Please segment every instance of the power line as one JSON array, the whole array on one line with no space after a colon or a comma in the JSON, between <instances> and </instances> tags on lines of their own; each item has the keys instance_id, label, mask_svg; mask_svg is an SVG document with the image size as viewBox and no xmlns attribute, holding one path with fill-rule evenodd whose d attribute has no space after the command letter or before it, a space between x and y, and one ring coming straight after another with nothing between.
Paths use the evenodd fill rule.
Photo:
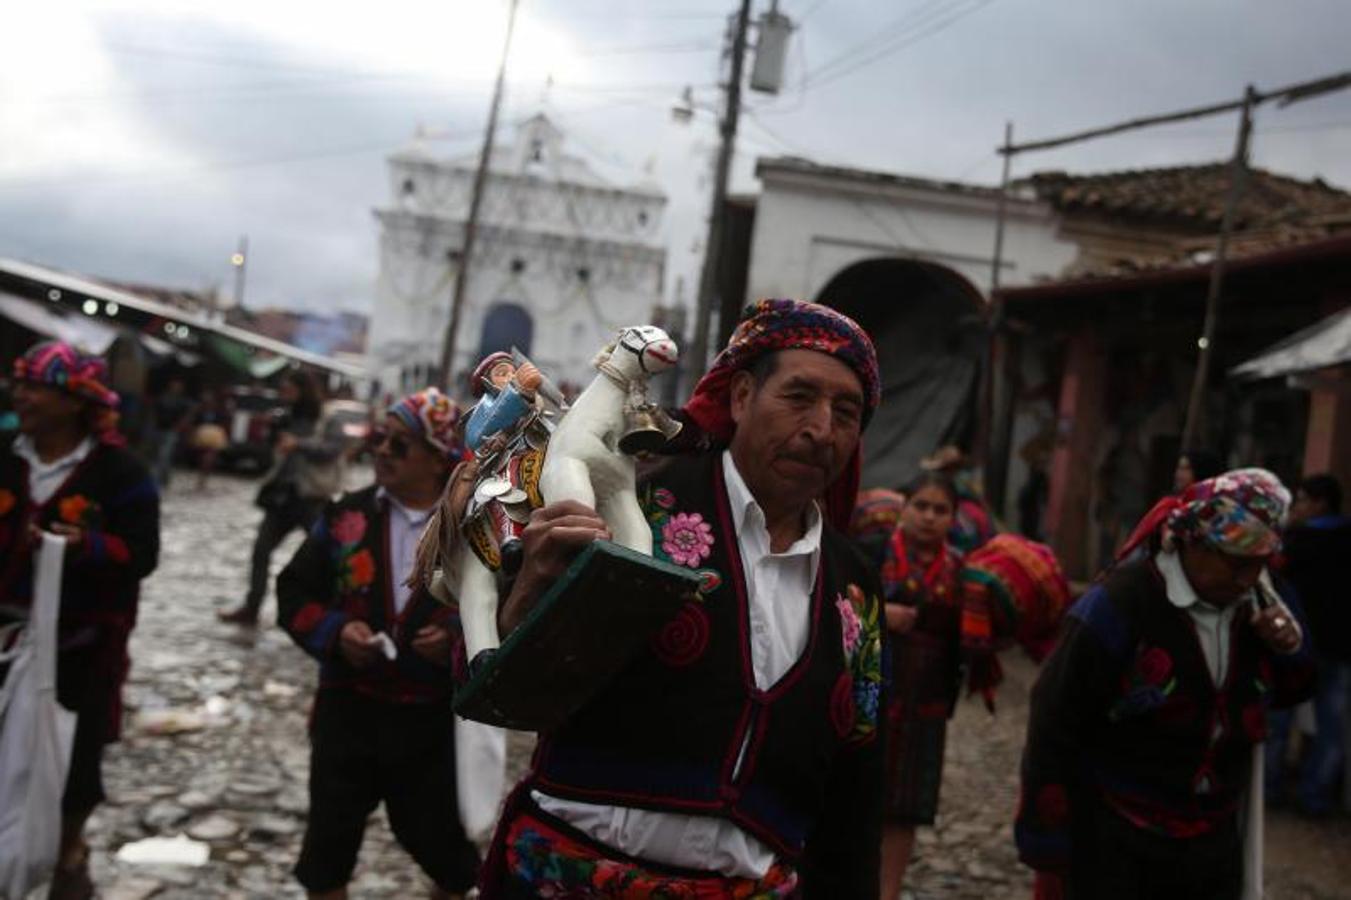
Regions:
<instances>
[{"instance_id":1,"label":"power line","mask_svg":"<svg viewBox=\"0 0 1351 900\"><path fill-rule=\"evenodd\" d=\"M798 17L796 24L799 28L813 15L829 1L827 0L816 0L816 2Z\"/></svg>"},{"instance_id":2,"label":"power line","mask_svg":"<svg viewBox=\"0 0 1351 900\"><path fill-rule=\"evenodd\" d=\"M0 180L0 192L37 187L46 188L54 184L66 185L148 179L174 178L219 171L275 165L392 151L405 141L406 137L397 139L301 153L199 163L176 167L159 168L152 171L132 172L94 173L83 175L54 175ZM443 135L437 139L451 140L464 139L477 135L478 131L467 131L462 133Z\"/></svg>"},{"instance_id":3,"label":"power line","mask_svg":"<svg viewBox=\"0 0 1351 900\"><path fill-rule=\"evenodd\" d=\"M916 26L922 30L908 32L870 55L866 55L827 74L813 78L809 75L807 83L809 87L820 87L840 79L858 70L923 40L943 32L962 19L996 1L994 0L975 0L974 4L963 6L968 0L959 0L949 7L950 14L945 18L931 19L922 26Z\"/></svg>"},{"instance_id":4,"label":"power line","mask_svg":"<svg viewBox=\"0 0 1351 900\"><path fill-rule=\"evenodd\" d=\"M997 148L1002 155L1049 149L1142 128L1191 120L1260 105L1273 100L1280 106L1286 106L1311 97L1351 87L1351 70L1322 78L1290 85L1267 92L1254 92L1240 100L1223 102L1169 113L1132 119L1110 125L1093 128L1057 137Z\"/></svg>"},{"instance_id":5,"label":"power line","mask_svg":"<svg viewBox=\"0 0 1351 900\"><path fill-rule=\"evenodd\" d=\"M905 12L895 19L878 29L871 30L868 37L832 57L809 74L811 78L819 77L831 69L858 58L859 54L873 49L914 27L933 11L955 0L928 0L918 7Z\"/></svg>"}]
</instances>

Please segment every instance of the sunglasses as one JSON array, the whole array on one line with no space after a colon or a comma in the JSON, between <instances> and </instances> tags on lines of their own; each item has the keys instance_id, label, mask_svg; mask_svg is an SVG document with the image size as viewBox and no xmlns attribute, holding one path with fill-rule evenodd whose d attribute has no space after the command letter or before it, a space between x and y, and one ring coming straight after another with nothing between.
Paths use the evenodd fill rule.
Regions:
<instances>
[{"instance_id":1,"label":"sunglasses","mask_svg":"<svg viewBox=\"0 0 1351 900\"><path fill-rule=\"evenodd\" d=\"M388 446L388 454L391 458L401 460L406 458L411 448L411 441L402 434L383 429L376 429L371 432L371 446L375 451Z\"/></svg>"}]
</instances>

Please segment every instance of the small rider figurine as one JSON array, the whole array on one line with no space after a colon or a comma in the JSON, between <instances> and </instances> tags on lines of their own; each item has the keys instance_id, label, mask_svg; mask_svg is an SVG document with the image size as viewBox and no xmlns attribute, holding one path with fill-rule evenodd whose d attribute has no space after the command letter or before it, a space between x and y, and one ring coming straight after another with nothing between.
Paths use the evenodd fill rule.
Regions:
<instances>
[{"instance_id":1,"label":"small rider figurine","mask_svg":"<svg viewBox=\"0 0 1351 900\"><path fill-rule=\"evenodd\" d=\"M532 413L542 376L534 365L526 361L518 367L511 353L496 352L483 359L472 375L472 390L480 399L470 413L465 430L465 440L480 466L468 518L486 517L486 529L470 527L470 542L487 566L514 574L520 558L520 537L533 505L542 455L519 441Z\"/></svg>"},{"instance_id":2,"label":"small rider figurine","mask_svg":"<svg viewBox=\"0 0 1351 900\"><path fill-rule=\"evenodd\" d=\"M484 440L498 434L510 435L514 427L533 407L537 389L542 381L542 376L533 364L525 362L518 368L511 354L506 352L495 352L484 359L474 371L471 380L471 389L475 397L480 398L470 414L465 433L467 445L477 453L485 449Z\"/></svg>"}]
</instances>

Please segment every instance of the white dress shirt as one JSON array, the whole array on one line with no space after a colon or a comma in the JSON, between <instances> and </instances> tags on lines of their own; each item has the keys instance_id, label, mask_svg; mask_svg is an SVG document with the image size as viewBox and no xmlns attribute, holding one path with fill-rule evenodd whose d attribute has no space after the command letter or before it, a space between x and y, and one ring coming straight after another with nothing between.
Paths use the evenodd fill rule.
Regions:
<instances>
[{"instance_id":1,"label":"white dress shirt","mask_svg":"<svg viewBox=\"0 0 1351 900\"><path fill-rule=\"evenodd\" d=\"M1164 579L1168 599L1174 606L1187 612L1193 623L1209 671L1216 687L1224 685L1228 672L1232 624L1237 614L1249 614L1252 601L1251 592L1239 600L1223 608L1213 606L1201 600L1188 580L1181 563L1180 555L1174 552L1160 551L1155 558L1156 566Z\"/></svg>"},{"instance_id":2,"label":"white dress shirt","mask_svg":"<svg viewBox=\"0 0 1351 900\"><path fill-rule=\"evenodd\" d=\"M92 451L95 442L90 438L86 438L69 454L50 462L42 462L30 437L25 434L18 437L12 445L13 452L28 463L29 496L36 505L44 504L52 497L73 471Z\"/></svg>"},{"instance_id":3,"label":"white dress shirt","mask_svg":"<svg viewBox=\"0 0 1351 900\"><path fill-rule=\"evenodd\" d=\"M756 686L763 691L773 686L803 654L809 637L811 599L819 567L822 517L815 503L809 509L804 534L782 553L772 553L764 514L735 465L729 450L722 457L728 501L737 535L749 606L751 655ZM774 863L776 855L765 844L725 819L652 811L563 800L535 791L531 795L543 810L569 823L595 840L627 854L656 863L716 872L731 877L762 878Z\"/></svg>"},{"instance_id":4,"label":"white dress shirt","mask_svg":"<svg viewBox=\"0 0 1351 900\"><path fill-rule=\"evenodd\" d=\"M412 594L412 588L405 584L415 566L417 549L420 538L434 507L423 510L415 510L404 505L382 488L377 494L388 502L390 511L388 518L388 549L392 568L391 577L393 585L395 612L401 615Z\"/></svg>"}]
</instances>

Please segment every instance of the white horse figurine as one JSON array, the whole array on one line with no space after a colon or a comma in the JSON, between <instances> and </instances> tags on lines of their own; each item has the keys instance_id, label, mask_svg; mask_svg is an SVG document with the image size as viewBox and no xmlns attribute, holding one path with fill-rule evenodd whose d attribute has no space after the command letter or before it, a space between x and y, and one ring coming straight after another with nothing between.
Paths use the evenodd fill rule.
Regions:
<instances>
[{"instance_id":1,"label":"white horse figurine","mask_svg":"<svg viewBox=\"0 0 1351 900\"><path fill-rule=\"evenodd\" d=\"M551 435L539 486L546 504L573 499L595 510L609 528L615 543L645 555L652 555L653 534L636 496L634 458L621 451L620 442L628 432L634 411L656 409L647 399L647 378L674 366L679 358L675 342L656 326L636 326L622 329L616 341L600 352L594 363L601 373L581 394Z\"/></svg>"},{"instance_id":2,"label":"white horse figurine","mask_svg":"<svg viewBox=\"0 0 1351 900\"><path fill-rule=\"evenodd\" d=\"M619 448L636 412L650 416L670 435L676 430L646 394L648 377L673 367L679 358L676 344L664 331L651 325L623 328L616 340L597 355L595 364L600 373L569 408L550 435L539 486L546 504L572 498L596 510L609 527L615 543L646 555L652 554L652 532L637 500L634 459ZM440 509L424 535L419 551L418 575L442 602L458 601L467 659L472 662L482 651L499 648L497 576L474 551L461 518L467 493L473 491L474 470L467 465L457 470L446 489Z\"/></svg>"}]
</instances>

